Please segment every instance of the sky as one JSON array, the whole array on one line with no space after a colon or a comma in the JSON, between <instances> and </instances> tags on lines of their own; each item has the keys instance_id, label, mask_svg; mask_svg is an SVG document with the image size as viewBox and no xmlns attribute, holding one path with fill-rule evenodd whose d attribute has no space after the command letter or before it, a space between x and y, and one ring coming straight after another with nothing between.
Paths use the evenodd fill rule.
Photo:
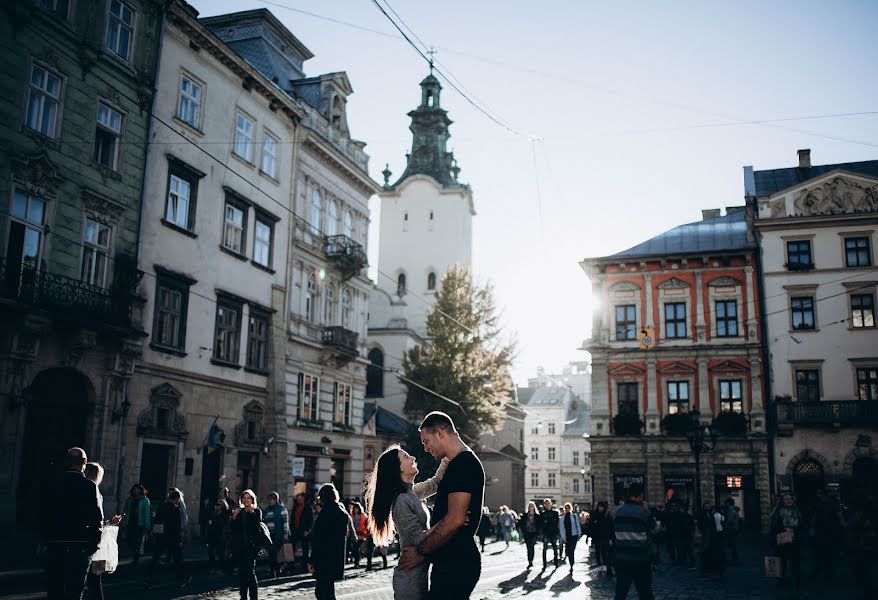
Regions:
<instances>
[{"instance_id":1,"label":"sky","mask_svg":"<svg viewBox=\"0 0 878 600\"><path fill-rule=\"evenodd\" d=\"M412 41L436 48L437 67L464 91L470 102L443 81L442 104L452 120L450 144L461 168L460 179L473 187L475 204L473 270L479 281L492 283L506 329L520 340L512 378L522 386L540 365L553 372L588 355L578 349L590 334L593 303L589 283L578 263L584 258L616 253L680 224L700 220L702 209L743 205L743 167L750 164L757 170L797 166L797 149L810 147L813 165L878 159L878 79L876 75L878 3L872 1L796 2L566 2L377 0L392 9L418 37ZM307 76L345 70L354 89L347 106L351 136L367 143L372 178L382 183L385 163L398 177L411 144L408 112L420 103L420 84L429 67L370 0L189 0L204 16L267 7L316 55L304 64ZM376 265L380 201L371 201L370 264ZM472 105L482 106L503 128Z\"/></svg>"}]
</instances>

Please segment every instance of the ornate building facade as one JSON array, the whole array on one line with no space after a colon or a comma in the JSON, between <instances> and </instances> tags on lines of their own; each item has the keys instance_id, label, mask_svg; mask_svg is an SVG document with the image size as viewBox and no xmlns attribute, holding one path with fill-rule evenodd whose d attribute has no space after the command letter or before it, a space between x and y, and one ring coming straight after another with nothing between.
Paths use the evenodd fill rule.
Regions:
<instances>
[{"instance_id":1,"label":"ornate building facade","mask_svg":"<svg viewBox=\"0 0 878 600\"><path fill-rule=\"evenodd\" d=\"M685 434L691 425L689 410L699 409L701 422L719 434L701 458L701 496L704 502L716 503L733 496L750 527L766 527L769 509L768 443L763 394L763 367L756 245L748 233L748 214L742 209L729 209L725 216L718 210L704 211L704 221L679 226L618 254L581 261L602 307L594 313L593 334L582 346L592 354L592 395L591 466L595 500L618 501L632 482L644 483L649 503L659 505L676 499L694 508L696 481L695 461Z\"/></svg>"},{"instance_id":2,"label":"ornate building facade","mask_svg":"<svg viewBox=\"0 0 878 600\"><path fill-rule=\"evenodd\" d=\"M761 249L770 379L770 413L776 434L773 455L776 490L792 490L803 507L814 503L817 489L827 488L849 503L858 492L878 493L878 330L874 319L878 275L875 263L875 246L878 229L878 161L811 166L810 150L800 150L798 167L757 171L745 166L745 193L757 216L755 227Z\"/></svg>"},{"instance_id":3,"label":"ornate building facade","mask_svg":"<svg viewBox=\"0 0 878 600\"><path fill-rule=\"evenodd\" d=\"M0 524L10 537L6 546L18 559L33 554L23 550L45 519L53 479L62 468L63 452L72 445L87 448L90 457L108 465L104 493L109 499L120 494L116 468L124 451L120 442L129 396L129 384L143 343L142 300L136 296L139 223L143 192L143 178L161 13L160 3L147 0L104 0L93 2L6 2L0 12L4 65L2 138L4 142L0 164L0 306L0 395L5 413L0 425L0 508Z\"/></svg>"}]
</instances>

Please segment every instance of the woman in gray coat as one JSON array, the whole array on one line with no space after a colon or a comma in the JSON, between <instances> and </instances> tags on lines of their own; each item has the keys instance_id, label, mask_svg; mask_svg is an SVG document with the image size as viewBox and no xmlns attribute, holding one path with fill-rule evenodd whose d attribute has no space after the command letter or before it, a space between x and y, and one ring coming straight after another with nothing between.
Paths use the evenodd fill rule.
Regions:
<instances>
[{"instance_id":1,"label":"woman in gray coat","mask_svg":"<svg viewBox=\"0 0 878 600\"><path fill-rule=\"evenodd\" d=\"M449 461L444 458L434 477L417 484L412 484L418 472L416 459L397 445L391 445L381 456L376 464L369 482L366 497L370 515L369 527L375 543L378 547L389 545L397 532L401 549L416 546L425 539L429 525L429 516L421 500L435 494ZM421 600L427 598L428 586L428 563L424 563L406 571L394 570L393 579L394 597L398 600Z\"/></svg>"}]
</instances>

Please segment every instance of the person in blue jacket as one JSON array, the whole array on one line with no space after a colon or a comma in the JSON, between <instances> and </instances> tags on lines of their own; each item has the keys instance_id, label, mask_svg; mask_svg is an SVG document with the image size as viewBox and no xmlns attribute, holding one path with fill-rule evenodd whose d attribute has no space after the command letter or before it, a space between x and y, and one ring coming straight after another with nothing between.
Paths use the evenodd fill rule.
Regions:
<instances>
[{"instance_id":1,"label":"person in blue jacket","mask_svg":"<svg viewBox=\"0 0 878 600\"><path fill-rule=\"evenodd\" d=\"M282 549L283 544L289 542L289 517L288 512L284 505L280 500L278 492L271 492L268 497L268 507L263 510L263 519L271 533L272 545L268 550L268 557L270 577L277 578L280 573L280 565L277 560L279 551Z\"/></svg>"}]
</instances>

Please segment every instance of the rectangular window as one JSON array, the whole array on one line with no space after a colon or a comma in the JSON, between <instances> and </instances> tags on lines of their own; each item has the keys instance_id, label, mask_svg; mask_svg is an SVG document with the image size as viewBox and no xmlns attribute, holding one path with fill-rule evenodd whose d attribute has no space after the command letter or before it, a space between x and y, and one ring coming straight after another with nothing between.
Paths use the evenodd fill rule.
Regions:
<instances>
[{"instance_id":1,"label":"rectangular window","mask_svg":"<svg viewBox=\"0 0 878 600\"><path fill-rule=\"evenodd\" d=\"M575 494L579 494L580 492L580 481L578 478L574 478L572 482L572 487L574 495Z\"/></svg>"},{"instance_id":2,"label":"rectangular window","mask_svg":"<svg viewBox=\"0 0 878 600\"><path fill-rule=\"evenodd\" d=\"M133 31L134 11L126 4L118 0L110 0L110 6L106 37L106 48L125 61L129 60Z\"/></svg>"},{"instance_id":3,"label":"rectangular window","mask_svg":"<svg viewBox=\"0 0 878 600\"><path fill-rule=\"evenodd\" d=\"M534 425L532 426L531 427L531 434L534 435L538 435L539 433L539 425Z\"/></svg>"},{"instance_id":4,"label":"rectangular window","mask_svg":"<svg viewBox=\"0 0 878 600\"><path fill-rule=\"evenodd\" d=\"M686 303L665 303L665 338L687 338L686 315Z\"/></svg>"},{"instance_id":5,"label":"rectangular window","mask_svg":"<svg viewBox=\"0 0 878 600\"><path fill-rule=\"evenodd\" d=\"M573 451L572 456L572 462L573 466L579 466L580 452L578 451Z\"/></svg>"},{"instance_id":6,"label":"rectangular window","mask_svg":"<svg viewBox=\"0 0 878 600\"><path fill-rule=\"evenodd\" d=\"M223 247L237 254L243 254L245 246L245 239L247 206L235 200L231 197L227 195L225 203L224 212Z\"/></svg>"},{"instance_id":7,"label":"rectangular window","mask_svg":"<svg viewBox=\"0 0 878 600\"><path fill-rule=\"evenodd\" d=\"M548 434L553 435L556 433L556 425L554 422L550 422L549 424L548 422Z\"/></svg>"},{"instance_id":8,"label":"rectangular window","mask_svg":"<svg viewBox=\"0 0 878 600\"><path fill-rule=\"evenodd\" d=\"M668 414L685 413L689 411L689 381L667 381Z\"/></svg>"},{"instance_id":9,"label":"rectangular window","mask_svg":"<svg viewBox=\"0 0 878 600\"><path fill-rule=\"evenodd\" d=\"M271 135L266 132L264 134L261 165L261 171L273 178L277 178L278 141Z\"/></svg>"},{"instance_id":10,"label":"rectangular window","mask_svg":"<svg viewBox=\"0 0 878 600\"><path fill-rule=\"evenodd\" d=\"M552 461L556 460L556 451L555 447L549 447L548 450L548 461Z\"/></svg>"},{"instance_id":11,"label":"rectangular window","mask_svg":"<svg viewBox=\"0 0 878 600\"><path fill-rule=\"evenodd\" d=\"M623 305L615 307L616 319L616 340L636 340L636 305Z\"/></svg>"},{"instance_id":12,"label":"rectangular window","mask_svg":"<svg viewBox=\"0 0 878 600\"><path fill-rule=\"evenodd\" d=\"M270 325L268 316L252 310L249 316L246 364L247 368L259 371L267 371L268 361L269 337L269 329Z\"/></svg>"},{"instance_id":13,"label":"rectangular window","mask_svg":"<svg viewBox=\"0 0 878 600\"><path fill-rule=\"evenodd\" d=\"M192 127L198 129L200 124L202 93L202 86L186 75L187 74L181 74L179 101L177 117L182 121Z\"/></svg>"},{"instance_id":14,"label":"rectangular window","mask_svg":"<svg viewBox=\"0 0 878 600\"><path fill-rule=\"evenodd\" d=\"M272 254L271 250L272 244L272 240L273 226L271 222L261 217L257 214L255 222L254 235L253 261L265 267L270 267Z\"/></svg>"},{"instance_id":15,"label":"rectangular window","mask_svg":"<svg viewBox=\"0 0 878 600\"><path fill-rule=\"evenodd\" d=\"M83 235L83 251L81 273L81 280L89 284L101 287L106 285L106 273L110 242L110 228L90 218L86 218Z\"/></svg>"},{"instance_id":16,"label":"rectangular window","mask_svg":"<svg viewBox=\"0 0 878 600\"><path fill-rule=\"evenodd\" d=\"M638 388L638 383L617 383L618 401L618 414L636 416L639 414Z\"/></svg>"},{"instance_id":17,"label":"rectangular window","mask_svg":"<svg viewBox=\"0 0 878 600\"><path fill-rule=\"evenodd\" d=\"M531 487L539 487L539 474L535 472L531 472Z\"/></svg>"},{"instance_id":18,"label":"rectangular window","mask_svg":"<svg viewBox=\"0 0 878 600\"><path fill-rule=\"evenodd\" d=\"M715 302L716 320L717 337L734 337L738 336L737 303L735 300L724 300Z\"/></svg>"},{"instance_id":19,"label":"rectangular window","mask_svg":"<svg viewBox=\"0 0 878 600\"><path fill-rule=\"evenodd\" d=\"M97 109L97 120L95 132L94 160L104 167L114 171L119 171L119 156L121 144L123 118L122 114L99 101Z\"/></svg>"},{"instance_id":20,"label":"rectangular window","mask_svg":"<svg viewBox=\"0 0 878 600\"><path fill-rule=\"evenodd\" d=\"M819 374L818 370L811 369L795 371L796 389L796 399L799 401L811 401L815 402L820 400L820 395Z\"/></svg>"},{"instance_id":21,"label":"rectangular window","mask_svg":"<svg viewBox=\"0 0 878 600\"><path fill-rule=\"evenodd\" d=\"M67 21L69 17L70 0L39 0L39 6L53 13L60 18Z\"/></svg>"},{"instance_id":22,"label":"rectangular window","mask_svg":"<svg viewBox=\"0 0 878 600\"><path fill-rule=\"evenodd\" d=\"M159 271L157 277L155 308L152 337L152 346L180 351L184 351L189 289L190 282L181 279Z\"/></svg>"},{"instance_id":23,"label":"rectangular window","mask_svg":"<svg viewBox=\"0 0 878 600\"><path fill-rule=\"evenodd\" d=\"M813 262L811 250L811 244L810 240L803 240L799 241L788 241L786 245L787 247L787 268L790 270L806 270L813 267Z\"/></svg>"},{"instance_id":24,"label":"rectangular window","mask_svg":"<svg viewBox=\"0 0 878 600\"><path fill-rule=\"evenodd\" d=\"M875 326L874 315L874 298L873 294L851 294L851 323L853 328L870 328Z\"/></svg>"},{"instance_id":25,"label":"rectangular window","mask_svg":"<svg viewBox=\"0 0 878 600\"><path fill-rule=\"evenodd\" d=\"M555 487L556 485L556 474L554 473L548 473L548 487Z\"/></svg>"},{"instance_id":26,"label":"rectangular window","mask_svg":"<svg viewBox=\"0 0 878 600\"><path fill-rule=\"evenodd\" d=\"M732 412L743 413L742 386L742 380L719 380L720 390L720 408L721 412Z\"/></svg>"},{"instance_id":27,"label":"rectangular window","mask_svg":"<svg viewBox=\"0 0 878 600\"><path fill-rule=\"evenodd\" d=\"M349 384L336 383L335 414L335 423L343 425L351 425L351 398L352 388Z\"/></svg>"},{"instance_id":28,"label":"rectangular window","mask_svg":"<svg viewBox=\"0 0 878 600\"><path fill-rule=\"evenodd\" d=\"M299 408L299 417L304 420L315 421L319 419L319 378L307 374L299 373L299 380L300 399Z\"/></svg>"},{"instance_id":29,"label":"rectangular window","mask_svg":"<svg viewBox=\"0 0 878 600\"><path fill-rule=\"evenodd\" d=\"M242 307L238 304L226 301L221 297L217 304L214 351L213 356L215 360L236 365L239 359L239 346L241 327Z\"/></svg>"},{"instance_id":30,"label":"rectangular window","mask_svg":"<svg viewBox=\"0 0 878 600\"><path fill-rule=\"evenodd\" d=\"M531 450L531 459L534 460L539 460L539 448L537 447L532 447Z\"/></svg>"},{"instance_id":31,"label":"rectangular window","mask_svg":"<svg viewBox=\"0 0 878 600\"><path fill-rule=\"evenodd\" d=\"M811 330L815 329L814 301L813 297L795 297L791 299L791 312L792 326L793 330Z\"/></svg>"},{"instance_id":32,"label":"rectangular window","mask_svg":"<svg viewBox=\"0 0 878 600\"><path fill-rule=\"evenodd\" d=\"M42 245L42 239L45 228L46 218L46 203L42 199L19 190L15 190L12 205L9 239L7 249L7 260L13 262L20 261L24 265L34 268L38 267Z\"/></svg>"},{"instance_id":33,"label":"rectangular window","mask_svg":"<svg viewBox=\"0 0 878 600\"><path fill-rule=\"evenodd\" d=\"M874 401L878 400L878 368L874 367L858 368L856 371L857 376L858 396L859 400L870 401Z\"/></svg>"},{"instance_id":34,"label":"rectangular window","mask_svg":"<svg viewBox=\"0 0 878 600\"><path fill-rule=\"evenodd\" d=\"M862 267L871 266L871 255L869 243L869 238L865 237L850 237L845 239L845 254L847 267Z\"/></svg>"},{"instance_id":35,"label":"rectangular window","mask_svg":"<svg viewBox=\"0 0 878 600\"><path fill-rule=\"evenodd\" d=\"M26 118L25 122L27 127L49 138L54 139L56 135L61 93L61 78L46 69L34 64L31 69L31 74L28 94Z\"/></svg>"},{"instance_id":36,"label":"rectangular window","mask_svg":"<svg viewBox=\"0 0 878 600\"><path fill-rule=\"evenodd\" d=\"M253 163L254 122L241 113L237 111L236 118L235 137L233 149L234 153L248 162Z\"/></svg>"}]
</instances>

